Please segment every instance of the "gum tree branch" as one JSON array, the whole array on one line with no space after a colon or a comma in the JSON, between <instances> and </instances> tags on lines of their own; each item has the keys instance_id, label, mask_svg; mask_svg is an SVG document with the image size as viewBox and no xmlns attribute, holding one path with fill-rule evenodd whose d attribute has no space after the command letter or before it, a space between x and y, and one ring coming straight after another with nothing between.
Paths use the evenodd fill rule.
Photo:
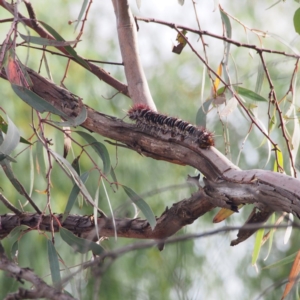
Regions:
<instances>
[{"instance_id":1,"label":"gum tree branch","mask_svg":"<svg viewBox=\"0 0 300 300\"><path fill-rule=\"evenodd\" d=\"M137 42L137 30L135 22L133 17L127 0L112 0L115 12L116 18L118 35L120 48L125 70L128 85L129 93L133 103L143 103L149 106L152 110L156 111L156 107L151 95L149 88L148 83L143 70L140 59Z\"/></svg>"},{"instance_id":2,"label":"gum tree branch","mask_svg":"<svg viewBox=\"0 0 300 300\"><path fill-rule=\"evenodd\" d=\"M76 299L71 296L60 291L50 286L33 272L30 268L22 268L18 265L12 261L8 259L4 252L4 249L0 243L0 269L7 272L10 276L14 278L18 281L22 283L25 281L29 282L33 285L33 289L28 289L20 288L16 293L8 294L4 300L25 299L38 299L45 298L55 300L69 300Z\"/></svg>"},{"instance_id":3,"label":"gum tree branch","mask_svg":"<svg viewBox=\"0 0 300 300\"><path fill-rule=\"evenodd\" d=\"M86 68L85 65L80 65L85 68L92 73L97 77L116 89L116 90L125 95L129 97L129 93L127 85L124 84L111 76L110 74L100 67L83 58L78 55L78 56L85 61L89 68ZM41 37L53 40L56 39L49 33L37 22L32 22L32 20L23 16L22 14L18 13L18 19L22 22L27 26L32 29ZM7 2L3 0L0 0L0 6L13 14L14 10L12 5ZM55 47L60 51L66 55L69 55L68 51L63 47ZM74 57L71 57L72 61L78 63Z\"/></svg>"},{"instance_id":4,"label":"gum tree branch","mask_svg":"<svg viewBox=\"0 0 300 300\"><path fill-rule=\"evenodd\" d=\"M265 170L241 170L231 162L215 148L205 149L200 148L188 139L183 140L177 139L169 134L159 135L154 135L148 132L144 132L136 126L124 122L116 118L102 114L86 106L88 113L87 119L81 126L91 131L119 142L142 155L156 159L182 165L189 165L197 169L206 177L204 191L206 199L214 206L222 207L237 210L237 206L241 204L253 204L265 212L259 219L258 215L254 215L255 223L265 220L266 214L272 211L283 211L300 216L300 187L299 180L286 175ZM33 91L59 110L70 116L78 114L80 109L76 97L68 91L54 84L28 68L27 69L33 83ZM5 78L4 69L0 75Z\"/></svg>"}]
</instances>

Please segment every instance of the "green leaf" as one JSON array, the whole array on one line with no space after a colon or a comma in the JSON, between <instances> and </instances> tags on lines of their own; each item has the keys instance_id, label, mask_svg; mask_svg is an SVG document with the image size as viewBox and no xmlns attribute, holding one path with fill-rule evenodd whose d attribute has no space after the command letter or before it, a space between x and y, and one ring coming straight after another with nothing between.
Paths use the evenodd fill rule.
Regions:
<instances>
[{"instance_id":1,"label":"green leaf","mask_svg":"<svg viewBox=\"0 0 300 300\"><path fill-rule=\"evenodd\" d=\"M21 225L16 227L8 234L10 235L7 236L9 239L16 240L19 238L20 234L20 232L22 232L27 230L31 227L25 225Z\"/></svg>"},{"instance_id":2,"label":"green leaf","mask_svg":"<svg viewBox=\"0 0 300 300\"><path fill-rule=\"evenodd\" d=\"M57 109L45 100L30 90L23 87L22 87L12 84L12 88L14 91L20 98L34 109L42 113L45 112L50 112L65 118L68 119L67 115L61 111Z\"/></svg>"},{"instance_id":3,"label":"green leaf","mask_svg":"<svg viewBox=\"0 0 300 300\"><path fill-rule=\"evenodd\" d=\"M68 116L68 120L63 122L49 121L52 123L58 126L65 127L70 127L68 126L75 127L80 125L86 120L87 116L87 111L85 106L82 106L82 108L78 116L74 118L69 118Z\"/></svg>"},{"instance_id":4,"label":"green leaf","mask_svg":"<svg viewBox=\"0 0 300 300\"><path fill-rule=\"evenodd\" d=\"M11 248L11 256L14 260L14 261L16 260L18 256L19 242L17 239L12 245Z\"/></svg>"},{"instance_id":5,"label":"green leaf","mask_svg":"<svg viewBox=\"0 0 300 300\"><path fill-rule=\"evenodd\" d=\"M196 124L197 126L201 126L205 128L206 128L206 124L207 114L209 107L212 102L212 99L205 101L202 106L198 109L196 117Z\"/></svg>"},{"instance_id":6,"label":"green leaf","mask_svg":"<svg viewBox=\"0 0 300 300\"><path fill-rule=\"evenodd\" d=\"M295 13L293 19L295 31L299 34L300 34L300 8L298 8Z\"/></svg>"},{"instance_id":7,"label":"green leaf","mask_svg":"<svg viewBox=\"0 0 300 300\"><path fill-rule=\"evenodd\" d=\"M130 188L126 186L122 186L124 190L131 200L142 212L149 223L153 231L154 227L155 229L156 223L156 219L153 213L153 212L147 203L138 195Z\"/></svg>"},{"instance_id":8,"label":"green leaf","mask_svg":"<svg viewBox=\"0 0 300 300\"><path fill-rule=\"evenodd\" d=\"M8 124L8 128L7 133L3 141L0 146L0 153L5 154L3 155L8 155L16 148L19 143L20 139L20 134L18 129L8 116L7 115Z\"/></svg>"},{"instance_id":9,"label":"green leaf","mask_svg":"<svg viewBox=\"0 0 300 300\"><path fill-rule=\"evenodd\" d=\"M37 170L38 174L45 175L46 173L46 168L44 156L44 148L42 142L38 141L37 140L36 147L36 158Z\"/></svg>"},{"instance_id":10,"label":"green leaf","mask_svg":"<svg viewBox=\"0 0 300 300\"><path fill-rule=\"evenodd\" d=\"M96 255L101 255L104 251L104 250L101 246L94 242L84 239L78 237L68 230L62 227L61 226L59 232L62 239L76 251L83 254L89 252L87 251L91 251Z\"/></svg>"},{"instance_id":11,"label":"green leaf","mask_svg":"<svg viewBox=\"0 0 300 300\"><path fill-rule=\"evenodd\" d=\"M76 43L78 41L57 41L52 39L48 39L39 37L23 35L24 34L19 33L20 37L28 43L31 43L39 45L47 46L62 47L68 46Z\"/></svg>"},{"instance_id":12,"label":"green leaf","mask_svg":"<svg viewBox=\"0 0 300 300\"><path fill-rule=\"evenodd\" d=\"M260 250L262 245L262 241L264 234L264 229L260 229L257 231L256 238L254 246L254 249L252 255L252 265L255 265L259 255Z\"/></svg>"},{"instance_id":13,"label":"green leaf","mask_svg":"<svg viewBox=\"0 0 300 300\"><path fill-rule=\"evenodd\" d=\"M79 160L81 156L80 155L76 157L73 161L71 165L72 165L72 166L79 176L80 176L81 172L80 167Z\"/></svg>"},{"instance_id":14,"label":"green leaf","mask_svg":"<svg viewBox=\"0 0 300 300\"><path fill-rule=\"evenodd\" d=\"M50 152L57 162L62 168L69 177L70 174L70 176L74 181L76 183L85 199L94 207L98 208L99 213L104 214L96 205L93 199L84 184L79 176L70 163L64 158L59 154L49 149Z\"/></svg>"},{"instance_id":15,"label":"green leaf","mask_svg":"<svg viewBox=\"0 0 300 300\"><path fill-rule=\"evenodd\" d=\"M233 88L241 95L250 99L254 101L259 101L268 102L268 100L267 99L252 91L242 87L237 86Z\"/></svg>"},{"instance_id":16,"label":"green leaf","mask_svg":"<svg viewBox=\"0 0 300 300\"><path fill-rule=\"evenodd\" d=\"M61 280L60 271L58 258L56 250L53 244L50 240L47 240L47 243L48 257L50 268L52 281L55 287L56 286L61 282Z\"/></svg>"},{"instance_id":17,"label":"green leaf","mask_svg":"<svg viewBox=\"0 0 300 300\"><path fill-rule=\"evenodd\" d=\"M89 70L90 70L90 67L86 61L77 55L76 51L70 46L65 46L64 48L70 55L74 57L74 59L84 67ZM48 32L53 35L54 38L58 41L65 41L60 34L56 31L50 26L44 22L40 21L39 21Z\"/></svg>"},{"instance_id":18,"label":"green leaf","mask_svg":"<svg viewBox=\"0 0 300 300\"><path fill-rule=\"evenodd\" d=\"M10 181L14 187L21 195L25 195L25 189L23 186L15 176L13 172L12 168L9 161L6 159L5 159L0 162L1 166L3 169L5 173L5 174Z\"/></svg>"},{"instance_id":19,"label":"green leaf","mask_svg":"<svg viewBox=\"0 0 300 300\"><path fill-rule=\"evenodd\" d=\"M220 8L220 12L222 21L225 27L226 32L226 36L231 39L232 33L231 23L229 18L225 12ZM228 62L230 51L230 43L224 42L225 46L224 55L224 59L223 57L222 63L224 71L224 76L225 74L227 69L226 67ZM226 79L225 77L226 82L230 82Z\"/></svg>"},{"instance_id":20,"label":"green leaf","mask_svg":"<svg viewBox=\"0 0 300 300\"><path fill-rule=\"evenodd\" d=\"M110 174L113 180L116 184L115 184L117 191L118 189L117 178L114 171L113 167L111 167L111 169Z\"/></svg>"},{"instance_id":21,"label":"green leaf","mask_svg":"<svg viewBox=\"0 0 300 300\"><path fill-rule=\"evenodd\" d=\"M63 214L62 222L64 222L67 217L69 214L73 206L80 191L80 190L77 184L75 184L72 189L70 194L68 200L65 210ZM80 177L80 178L84 184L86 182L89 176L89 172L84 172Z\"/></svg>"},{"instance_id":22,"label":"green leaf","mask_svg":"<svg viewBox=\"0 0 300 300\"><path fill-rule=\"evenodd\" d=\"M74 31L76 31L76 30L82 19L83 15L85 11L89 1L88 0L84 0L82 4L80 12L77 18L77 22L76 22Z\"/></svg>"},{"instance_id":23,"label":"green leaf","mask_svg":"<svg viewBox=\"0 0 300 300\"><path fill-rule=\"evenodd\" d=\"M5 132L3 133L7 133L8 125L1 115L0 116L0 131ZM29 144L27 145L32 145L32 143L31 143L24 138L22 137L20 137L20 143ZM0 141L0 145L2 142L3 141Z\"/></svg>"},{"instance_id":24,"label":"green leaf","mask_svg":"<svg viewBox=\"0 0 300 300\"><path fill-rule=\"evenodd\" d=\"M269 101L265 98L256 93L255 92L242 87L236 86L232 86L235 91L239 94L245 97L246 97L251 100L256 101L267 102ZM222 95L225 91L226 88L224 87L222 87L217 90L217 95Z\"/></svg>"},{"instance_id":25,"label":"green leaf","mask_svg":"<svg viewBox=\"0 0 300 300\"><path fill-rule=\"evenodd\" d=\"M111 164L109 154L105 145L99 142L91 135L85 132L79 131L74 131L86 140L92 147L98 155L99 155L103 162L103 171L106 175L110 173L111 168Z\"/></svg>"},{"instance_id":26,"label":"green leaf","mask_svg":"<svg viewBox=\"0 0 300 300\"><path fill-rule=\"evenodd\" d=\"M282 151L281 151L278 146L276 150L275 148L275 153L277 156L277 160L276 158L276 157L275 157L273 169L274 172L281 172L284 168L284 164Z\"/></svg>"},{"instance_id":27,"label":"green leaf","mask_svg":"<svg viewBox=\"0 0 300 300\"><path fill-rule=\"evenodd\" d=\"M268 260L267 259L269 256L270 255L273 243L273 241L275 230L276 229L272 228L270 230L268 242L268 252L264 260ZM275 213L273 213L270 219L270 224L273 225L275 224Z\"/></svg>"},{"instance_id":28,"label":"green leaf","mask_svg":"<svg viewBox=\"0 0 300 300\"><path fill-rule=\"evenodd\" d=\"M283 259L276 262L263 268L264 269L268 269L276 267L281 267L287 264L289 264L293 262L298 252L298 251L284 258Z\"/></svg>"}]
</instances>

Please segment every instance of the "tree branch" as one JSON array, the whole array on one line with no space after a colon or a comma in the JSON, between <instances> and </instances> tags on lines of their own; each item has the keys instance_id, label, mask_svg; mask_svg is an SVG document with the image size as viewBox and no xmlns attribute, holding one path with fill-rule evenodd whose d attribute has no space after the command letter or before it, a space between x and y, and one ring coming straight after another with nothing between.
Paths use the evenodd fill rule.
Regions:
<instances>
[{"instance_id":1,"label":"tree branch","mask_svg":"<svg viewBox=\"0 0 300 300\"><path fill-rule=\"evenodd\" d=\"M147 220L122 218L115 218L116 229L118 237L145 239L164 239L174 234L183 227L194 222L198 218L215 207L202 189L189 198L174 204L171 208L167 208L157 220L157 224L154 230L152 230ZM7 214L1 216L0 238L5 238L16 226L25 225L29 227L33 230L38 230L51 231L50 224L53 220L53 225L54 231L58 231L60 225L74 233L74 234L86 239L93 240L97 238L93 216L87 216L69 215L64 222L62 222L63 214L56 215L52 220L50 215L42 215L35 213L24 213L23 215ZM99 217L97 221L99 230L99 236L111 237L115 235L113 220L105 217Z\"/></svg>"},{"instance_id":2,"label":"tree branch","mask_svg":"<svg viewBox=\"0 0 300 300\"><path fill-rule=\"evenodd\" d=\"M127 0L112 0L114 7L116 17L118 34L119 42L127 80L129 92L130 97L134 103L143 103L149 106L152 110L156 111L156 107L151 95L145 75L140 61L137 43L137 29Z\"/></svg>"},{"instance_id":3,"label":"tree branch","mask_svg":"<svg viewBox=\"0 0 300 300\"><path fill-rule=\"evenodd\" d=\"M18 282L24 283L23 280L29 282L33 284L34 288L30 290L19 288L18 292L11 294L6 296L5 300L24 299L39 299L44 298L56 300L70 300L75 298L58 290L50 286L44 281L35 274L31 269L27 268L22 268L12 261L9 260L5 254L2 246L0 242L0 269L9 273L11 277L15 278Z\"/></svg>"},{"instance_id":4,"label":"tree branch","mask_svg":"<svg viewBox=\"0 0 300 300\"><path fill-rule=\"evenodd\" d=\"M97 77L116 89L116 90L125 95L129 97L129 93L127 85L124 84L114 78L107 72L103 69L91 63L90 61L86 60L78 55L79 58L84 60L88 67L88 68L84 65L80 65L85 68L92 73ZM21 21L27 26L35 31L41 37L53 40L56 39L50 34L42 27L40 26L38 22L32 22L32 20L25 17L22 14L18 13L18 19ZM12 5L5 1L4 0L0 0L0 6L7 10L13 14L14 10ZM59 50L64 54L69 55L69 52L63 47L55 47ZM74 62L79 63L74 57L70 57Z\"/></svg>"}]
</instances>

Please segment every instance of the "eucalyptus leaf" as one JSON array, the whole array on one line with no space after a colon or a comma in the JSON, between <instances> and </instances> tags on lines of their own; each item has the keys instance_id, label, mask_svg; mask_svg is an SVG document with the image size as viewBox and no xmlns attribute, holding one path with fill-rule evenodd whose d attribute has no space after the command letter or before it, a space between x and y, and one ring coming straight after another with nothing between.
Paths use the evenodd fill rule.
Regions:
<instances>
[{"instance_id":1,"label":"eucalyptus leaf","mask_svg":"<svg viewBox=\"0 0 300 300\"><path fill-rule=\"evenodd\" d=\"M141 211L142 212L149 223L153 231L156 225L156 219L149 205L137 194L130 188L126 186L123 185L122 187L128 196L131 200Z\"/></svg>"},{"instance_id":2,"label":"eucalyptus leaf","mask_svg":"<svg viewBox=\"0 0 300 300\"><path fill-rule=\"evenodd\" d=\"M23 35L24 34L19 33L22 39L26 41L27 43L31 43L39 45L48 46L52 46L63 47L74 44L78 41L57 41L52 39L48 39L39 37Z\"/></svg>"},{"instance_id":3,"label":"eucalyptus leaf","mask_svg":"<svg viewBox=\"0 0 300 300\"><path fill-rule=\"evenodd\" d=\"M92 251L94 255L99 255L103 253L104 249L99 245L92 241L80 238L76 236L70 231L62 227L61 226L59 232L62 239L70 246L76 251L83 254L89 252L87 251Z\"/></svg>"}]
</instances>

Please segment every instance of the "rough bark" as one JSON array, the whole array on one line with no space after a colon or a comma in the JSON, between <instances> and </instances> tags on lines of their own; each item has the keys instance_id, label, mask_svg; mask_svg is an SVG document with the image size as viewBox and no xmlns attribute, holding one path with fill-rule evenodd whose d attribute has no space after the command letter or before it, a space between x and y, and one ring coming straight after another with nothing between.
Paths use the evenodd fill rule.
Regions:
<instances>
[{"instance_id":1,"label":"rough bark","mask_svg":"<svg viewBox=\"0 0 300 300\"><path fill-rule=\"evenodd\" d=\"M140 128L113 117L102 114L86 106L88 113L87 119L81 126L91 131L116 141L141 154L155 159L168 161L176 164L193 166L201 172L206 178L204 190L207 199L215 206L236 210L239 204L254 204L263 211L260 218L256 214L255 223L265 222L266 212L283 211L300 216L300 189L299 180L286 175L265 170L241 170L227 159L223 154L213 147L209 149L202 149L198 147L188 139L181 140L168 134L158 136L143 132ZM33 82L33 91L57 108L70 116L78 114L80 109L76 97L68 91L54 84L28 68L27 70ZM0 75L5 78L4 70Z\"/></svg>"}]
</instances>

